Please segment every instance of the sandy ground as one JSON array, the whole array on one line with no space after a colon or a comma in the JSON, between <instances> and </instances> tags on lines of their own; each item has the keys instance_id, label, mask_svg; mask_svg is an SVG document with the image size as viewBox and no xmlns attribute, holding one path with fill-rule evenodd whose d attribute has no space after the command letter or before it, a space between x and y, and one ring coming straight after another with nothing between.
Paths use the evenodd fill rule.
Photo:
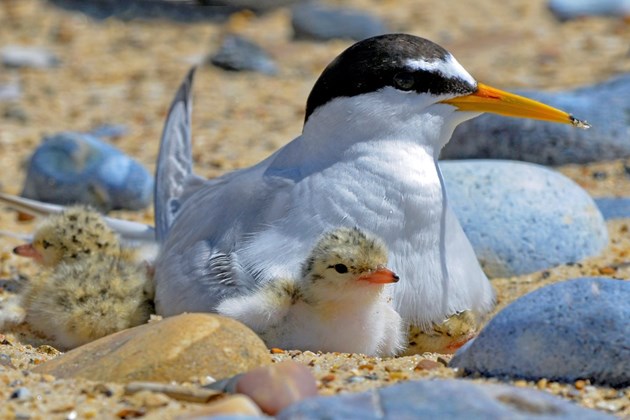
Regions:
<instances>
[{"instance_id":1,"label":"sandy ground","mask_svg":"<svg viewBox=\"0 0 630 420\"><path fill-rule=\"evenodd\" d=\"M194 157L198 174L211 177L257 162L300 133L305 99L320 70L349 42L291 42L290 15L285 9L257 17L243 12L224 24L196 23L187 25L163 21L125 23L114 19L98 22L83 16L59 10L40 0L1 0L0 5L0 47L11 44L46 47L58 55L62 64L54 69L0 70L0 84L17 77L23 88L23 98L19 102L0 103L0 187L6 192L19 194L24 177L24 162L43 135L65 130L89 130L103 123L125 124L131 132L114 143L153 170L162 126L172 96L189 67L217 48L223 33L230 31L252 37L276 58L281 72L277 77L229 73L207 66L200 69L196 82L193 118ZM594 18L560 24L546 11L543 0L500 2L485 0L446 2L411 0L352 0L327 2L363 8L383 17L391 29L428 37L450 50L477 79L497 87L563 89L596 82L630 70L630 25L615 19ZM35 397L1 404L0 416L15 415L19 418L69 418L76 414L80 417L122 417L127 409L151 417L167 417L190 410L194 405L152 395L125 396L121 385L59 380L27 373L29 368L59 354L42 339L22 327L0 336L0 400L5 402L15 386L26 386ZM444 367L426 371L417 366L421 356L382 360L353 355L288 352L273 356L278 359L295 358L311 365L324 394L359 390L419 377L454 377L456 372ZM628 220L609 222L611 244L602 255L577 264L519 277L492 280L498 292L499 309L521 295L550 282L585 275L599 275L630 279ZM584 382L565 385L542 380L537 383L515 381L516 385L542 389L600 410L630 417L630 391L596 387ZM596 196L625 195L630 181L623 161L557 168ZM16 277L33 273L32 266L9 253L18 241L0 237L0 298L9 295ZM27 232L33 230L33 222L17 222L13 212L0 209L0 229ZM135 213L118 213L127 218L152 223L152 210ZM369 380L352 380L368 371L374 373ZM606 172L608 177L592 176L594 172ZM424 355L433 360L449 356Z\"/></svg>"}]
</instances>

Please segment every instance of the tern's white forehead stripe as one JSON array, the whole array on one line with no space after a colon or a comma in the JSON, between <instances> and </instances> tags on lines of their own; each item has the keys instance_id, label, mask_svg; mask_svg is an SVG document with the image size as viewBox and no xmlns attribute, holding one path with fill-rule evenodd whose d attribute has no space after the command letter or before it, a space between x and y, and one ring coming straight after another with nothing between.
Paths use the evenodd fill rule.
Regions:
<instances>
[{"instance_id":1,"label":"tern's white forehead stripe","mask_svg":"<svg viewBox=\"0 0 630 420\"><path fill-rule=\"evenodd\" d=\"M408 59L405 63L410 69L438 72L445 77L450 78L459 78L474 86L478 83L475 80L451 54L448 54L444 60L427 61L419 59Z\"/></svg>"}]
</instances>

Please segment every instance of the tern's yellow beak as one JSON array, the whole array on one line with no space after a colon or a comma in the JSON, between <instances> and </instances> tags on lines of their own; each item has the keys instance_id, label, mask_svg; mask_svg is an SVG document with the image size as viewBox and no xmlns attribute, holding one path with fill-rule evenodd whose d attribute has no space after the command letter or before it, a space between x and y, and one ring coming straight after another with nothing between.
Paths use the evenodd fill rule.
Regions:
<instances>
[{"instance_id":1,"label":"tern's yellow beak","mask_svg":"<svg viewBox=\"0 0 630 420\"><path fill-rule=\"evenodd\" d=\"M586 121L582 121L565 112L539 102L485 85L479 82L477 91L471 94L441 101L444 103L452 105L462 111L481 112L487 112L512 117L528 118L568 124L581 128L590 128L590 126Z\"/></svg>"}]
</instances>

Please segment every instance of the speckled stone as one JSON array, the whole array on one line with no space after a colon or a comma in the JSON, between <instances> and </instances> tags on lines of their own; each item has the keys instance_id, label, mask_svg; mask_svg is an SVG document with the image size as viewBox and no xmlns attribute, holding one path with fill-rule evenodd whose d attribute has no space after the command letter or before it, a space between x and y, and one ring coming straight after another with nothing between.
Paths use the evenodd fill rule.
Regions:
<instances>
[{"instance_id":1,"label":"speckled stone","mask_svg":"<svg viewBox=\"0 0 630 420\"><path fill-rule=\"evenodd\" d=\"M450 366L459 368L468 373L478 373L483 375L537 380L543 378L558 381L573 382L579 379L588 379L595 383L617 387L630 386L630 281L602 278L580 278L553 284L536 290L516 300L496 315L472 342L461 349L451 361Z\"/></svg>"},{"instance_id":2,"label":"speckled stone","mask_svg":"<svg viewBox=\"0 0 630 420\"><path fill-rule=\"evenodd\" d=\"M142 165L119 150L90 134L74 132L63 132L45 138L30 158L22 195L27 198L58 204L70 204L77 203L88 204L102 211L108 211L114 209L123 209L136 210L144 208L151 203L153 190L153 177Z\"/></svg>"},{"instance_id":3,"label":"speckled stone","mask_svg":"<svg viewBox=\"0 0 630 420\"><path fill-rule=\"evenodd\" d=\"M113 382L152 381L161 382L186 381L193 377L211 376L216 379L226 378L272 362L267 348L258 336L238 321L212 314L183 314L156 322L125 330L84 345L36 367L34 372L49 374L59 378L78 377L98 381Z\"/></svg>"},{"instance_id":4,"label":"speckled stone","mask_svg":"<svg viewBox=\"0 0 630 420\"><path fill-rule=\"evenodd\" d=\"M528 91L513 91L525 96L564 110L592 124L589 130L578 129L565 124L561 124L517 118L509 118L491 114L486 114L461 124L455 131L451 139L442 152L442 159L488 158L520 160L549 165L559 165L571 163L585 163L597 161L618 159L630 156L630 144L628 140L630 131L630 74L626 74L601 83L569 91L550 92Z\"/></svg>"},{"instance_id":5,"label":"speckled stone","mask_svg":"<svg viewBox=\"0 0 630 420\"><path fill-rule=\"evenodd\" d=\"M435 419L565 419L569 418L590 419L613 419L614 417L578 406L543 392L497 384L481 384L460 380L426 380L405 382L388 387L374 389L368 392L328 397L319 397L303 401L282 411L276 418L280 420L299 419L305 420L312 419L414 419L418 418Z\"/></svg>"},{"instance_id":6,"label":"speckled stone","mask_svg":"<svg viewBox=\"0 0 630 420\"><path fill-rule=\"evenodd\" d=\"M526 274L566 263L575 262L603 251L608 244L608 232L603 218L592 198L572 180L557 172L542 166L520 162L493 160L469 160L465 161L442 161L440 165L444 178L449 202L469 239L486 274L491 277L502 277Z\"/></svg>"}]
</instances>

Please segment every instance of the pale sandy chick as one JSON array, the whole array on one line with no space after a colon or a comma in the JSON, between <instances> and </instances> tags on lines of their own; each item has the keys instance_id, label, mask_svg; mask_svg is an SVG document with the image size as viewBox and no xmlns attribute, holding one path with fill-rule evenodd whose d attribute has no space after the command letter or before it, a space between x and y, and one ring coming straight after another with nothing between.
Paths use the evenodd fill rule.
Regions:
<instances>
[{"instance_id":1,"label":"pale sandy chick","mask_svg":"<svg viewBox=\"0 0 630 420\"><path fill-rule=\"evenodd\" d=\"M65 349L72 348L120 330L141 324L147 321L153 310L153 286L145 264L137 259L136 251L122 247L118 237L105 223L102 217L96 212L83 207L72 207L58 215L51 216L37 229L32 243L16 247L14 252L19 255L31 257L43 265L43 269L26 284L22 296L27 322L36 329L55 338L55 344Z\"/></svg>"},{"instance_id":2,"label":"pale sandy chick","mask_svg":"<svg viewBox=\"0 0 630 420\"><path fill-rule=\"evenodd\" d=\"M359 353L378 356L392 356L402 350L405 339L405 330L400 316L393 308L385 291L385 285L398 281L398 276L385 267L387 260L387 249L381 241L356 229L341 228L326 234L319 240L303 267L302 278L298 280L280 279L269 283L251 295L226 299L216 308L219 313L237 319L256 331L269 347L318 351Z\"/></svg>"}]
</instances>

